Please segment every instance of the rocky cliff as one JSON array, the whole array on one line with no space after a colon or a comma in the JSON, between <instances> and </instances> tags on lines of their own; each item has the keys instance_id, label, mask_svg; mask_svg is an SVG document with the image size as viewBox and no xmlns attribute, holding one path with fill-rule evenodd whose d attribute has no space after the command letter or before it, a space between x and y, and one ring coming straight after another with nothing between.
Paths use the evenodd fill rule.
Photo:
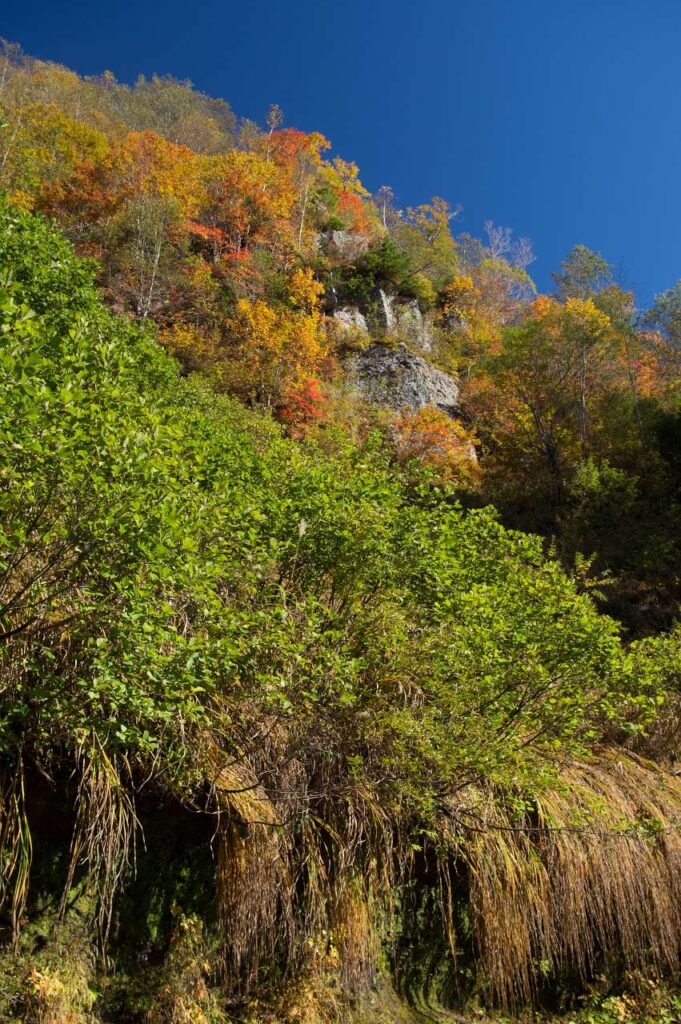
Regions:
<instances>
[{"instance_id":1,"label":"rocky cliff","mask_svg":"<svg viewBox=\"0 0 681 1024\"><path fill-rule=\"evenodd\" d=\"M432 366L426 359L402 343L395 346L376 343L349 358L346 363L346 370L350 386L367 401L397 411L416 411L427 406L435 406L453 417L456 413L459 391L458 384L454 378Z\"/></svg>"}]
</instances>

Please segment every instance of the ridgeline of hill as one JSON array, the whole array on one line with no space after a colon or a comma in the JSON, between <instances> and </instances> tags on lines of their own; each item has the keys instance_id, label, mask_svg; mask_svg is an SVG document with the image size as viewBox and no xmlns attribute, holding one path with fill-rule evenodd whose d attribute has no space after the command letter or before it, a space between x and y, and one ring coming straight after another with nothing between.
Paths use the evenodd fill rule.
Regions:
<instances>
[{"instance_id":1,"label":"ridgeline of hill","mask_svg":"<svg viewBox=\"0 0 681 1024\"><path fill-rule=\"evenodd\" d=\"M452 234L452 212L442 199L398 212L387 187L369 197L353 164L325 159L326 139L288 129L275 106L264 129L237 120L226 105L165 77L122 87L108 75L89 80L6 47L0 81L0 437L0 640L0 1019L57 1024L320 1020L403 1021L427 1012L565 1012L584 1022L674 1021L681 963L679 717L678 548L681 300L675 289L642 314L600 255L577 246L557 273L555 297L534 295L529 244L490 224L486 242Z\"/></svg>"}]
</instances>

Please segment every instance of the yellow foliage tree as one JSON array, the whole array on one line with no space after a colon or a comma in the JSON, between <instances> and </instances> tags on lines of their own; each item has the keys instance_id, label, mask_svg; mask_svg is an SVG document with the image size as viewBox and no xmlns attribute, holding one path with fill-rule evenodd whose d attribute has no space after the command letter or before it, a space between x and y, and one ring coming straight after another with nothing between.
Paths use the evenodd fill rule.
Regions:
<instances>
[{"instance_id":1,"label":"yellow foliage tree","mask_svg":"<svg viewBox=\"0 0 681 1024\"><path fill-rule=\"evenodd\" d=\"M11 112L0 139L0 186L7 189L17 205L29 209L38 208L54 200L82 160L102 160L109 150L105 135L95 129L66 115L55 103L45 104L35 103Z\"/></svg>"},{"instance_id":2,"label":"yellow foliage tree","mask_svg":"<svg viewBox=\"0 0 681 1024\"><path fill-rule=\"evenodd\" d=\"M612 325L609 317L590 299L569 299L564 303L541 295L530 305L526 320L520 327L504 332L501 348L480 366L465 392L466 410L487 436L493 455L487 460L488 476L498 471L502 477L528 478L537 488L546 473L545 482L552 501L559 503L569 468L588 456L591 442L590 416L612 361Z\"/></svg>"},{"instance_id":3,"label":"yellow foliage tree","mask_svg":"<svg viewBox=\"0 0 681 1024\"><path fill-rule=\"evenodd\" d=\"M296 270L289 279L289 292L290 304L275 306L261 300L240 299L229 326L232 344L226 371L232 389L243 392L252 400L271 408L276 406L284 391L316 375L327 351L319 303L322 288L313 278L309 268Z\"/></svg>"},{"instance_id":4,"label":"yellow foliage tree","mask_svg":"<svg viewBox=\"0 0 681 1024\"><path fill-rule=\"evenodd\" d=\"M130 132L118 147L112 150L108 163L108 176L112 186L123 200L143 197L174 201L183 217L192 217L198 211L204 196L200 171L200 159L188 147L174 144L152 131Z\"/></svg>"}]
</instances>

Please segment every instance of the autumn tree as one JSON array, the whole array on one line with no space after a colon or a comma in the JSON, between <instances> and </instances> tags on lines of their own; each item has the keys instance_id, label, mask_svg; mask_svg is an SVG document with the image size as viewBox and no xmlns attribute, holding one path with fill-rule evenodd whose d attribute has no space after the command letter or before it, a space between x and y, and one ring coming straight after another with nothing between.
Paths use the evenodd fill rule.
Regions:
<instances>
[{"instance_id":1,"label":"autumn tree","mask_svg":"<svg viewBox=\"0 0 681 1024\"><path fill-rule=\"evenodd\" d=\"M294 219L294 230L297 250L304 249L305 235L308 226L308 216L315 185L323 162L323 153L330 148L330 143L322 134L315 132L308 134L293 128L275 128L265 142L265 150L288 178L289 186L296 197L296 209Z\"/></svg>"},{"instance_id":2,"label":"autumn tree","mask_svg":"<svg viewBox=\"0 0 681 1024\"><path fill-rule=\"evenodd\" d=\"M440 290L437 317L437 322L444 333L446 350L450 362L460 377L467 379L476 365L498 345L500 338L499 328L483 298L482 290L478 287L470 274L457 274Z\"/></svg>"},{"instance_id":3,"label":"autumn tree","mask_svg":"<svg viewBox=\"0 0 681 1024\"><path fill-rule=\"evenodd\" d=\"M490 358L472 386L468 401L471 412L483 422L489 417L486 431L496 465L510 458L509 471L529 480L538 466L543 464L551 501L560 502L569 465L588 453L588 429L587 406L590 384L598 382L598 369L604 365L611 336L611 324L608 316L597 308L592 300L571 298L563 305L552 299L540 297L530 306L530 314L522 326L505 330L499 352Z\"/></svg>"},{"instance_id":4,"label":"autumn tree","mask_svg":"<svg viewBox=\"0 0 681 1024\"><path fill-rule=\"evenodd\" d=\"M320 301L322 290L309 269L298 269L290 275L288 282L288 301L277 305L261 300L242 299L238 301L235 312L228 325L229 337L225 363L218 371L228 386L250 400L274 410L295 393L301 394L310 381L318 376L320 365L326 353L326 342L322 328Z\"/></svg>"},{"instance_id":5,"label":"autumn tree","mask_svg":"<svg viewBox=\"0 0 681 1024\"><path fill-rule=\"evenodd\" d=\"M395 194L390 186L382 185L373 197L374 204L378 211L380 220L383 228L387 230L395 225L399 217L399 213L395 208Z\"/></svg>"},{"instance_id":6,"label":"autumn tree","mask_svg":"<svg viewBox=\"0 0 681 1024\"><path fill-rule=\"evenodd\" d=\"M366 201L369 195L359 179L359 169L356 164L337 158L330 163L326 163L321 167L319 176L322 193L325 185L327 194L331 199L331 203L327 202L327 216L338 221L338 226L355 234L366 235L370 231L371 207Z\"/></svg>"},{"instance_id":7,"label":"autumn tree","mask_svg":"<svg viewBox=\"0 0 681 1024\"><path fill-rule=\"evenodd\" d=\"M104 264L103 278L115 303L133 310L138 316L145 318L162 309L167 302L175 274L179 274L187 238L186 223L198 210L202 202L203 190L197 157L188 147L175 145L154 132L128 133L120 143L83 158L57 193L51 191L49 209L61 219L71 234L86 250L93 245Z\"/></svg>"},{"instance_id":8,"label":"autumn tree","mask_svg":"<svg viewBox=\"0 0 681 1024\"><path fill-rule=\"evenodd\" d=\"M174 144L187 146L196 152L209 154L225 151L233 145L237 124L235 116L226 101L214 99L196 90L189 81L180 81L170 76L153 75L150 80L140 76L132 89L118 86L118 104L121 117L130 128L137 131L153 130Z\"/></svg>"},{"instance_id":9,"label":"autumn tree","mask_svg":"<svg viewBox=\"0 0 681 1024\"><path fill-rule=\"evenodd\" d=\"M444 412L434 407L428 406L417 411L403 414L395 423L397 458L405 465L415 464L429 467L434 471L436 478L466 489L476 488L480 477L480 469L475 450L476 437L461 421L453 419Z\"/></svg>"},{"instance_id":10,"label":"autumn tree","mask_svg":"<svg viewBox=\"0 0 681 1024\"><path fill-rule=\"evenodd\" d=\"M298 439L304 438L310 429L324 420L326 400L320 381L317 377L308 376L283 388L276 410L277 419L288 426L289 435Z\"/></svg>"},{"instance_id":11,"label":"autumn tree","mask_svg":"<svg viewBox=\"0 0 681 1024\"><path fill-rule=\"evenodd\" d=\"M269 161L270 156L271 142L274 131L280 129L283 125L285 119L283 110L278 104L274 104L269 108L266 120L268 130L269 128L266 153L266 160Z\"/></svg>"},{"instance_id":12,"label":"autumn tree","mask_svg":"<svg viewBox=\"0 0 681 1024\"><path fill-rule=\"evenodd\" d=\"M526 268L533 262L532 246L527 239L514 240L511 228L498 227L488 220L485 225L489 244L462 234L457 240L458 268L454 275L438 290L437 303L441 356L461 375L469 378L481 361L498 350L503 328L520 323L530 302L537 292Z\"/></svg>"},{"instance_id":13,"label":"autumn tree","mask_svg":"<svg viewBox=\"0 0 681 1024\"><path fill-rule=\"evenodd\" d=\"M654 329L658 330L675 348L681 349L681 280L670 289L655 297L655 301L646 318L646 324Z\"/></svg>"},{"instance_id":14,"label":"autumn tree","mask_svg":"<svg viewBox=\"0 0 681 1024\"><path fill-rule=\"evenodd\" d=\"M9 191L16 204L28 209L41 208L59 201L60 194L81 162L100 160L109 149L103 133L68 116L54 103L46 105L36 103L7 112L4 126L0 132L0 185Z\"/></svg>"},{"instance_id":15,"label":"autumn tree","mask_svg":"<svg viewBox=\"0 0 681 1024\"><path fill-rule=\"evenodd\" d=\"M290 178L276 162L259 153L234 150L227 154L204 160L202 170L205 198L198 217L189 226L197 240L202 240L204 249L214 265L222 264L225 272L237 272L240 264L249 259L256 247L266 247L284 263L292 246L292 219L297 200Z\"/></svg>"},{"instance_id":16,"label":"autumn tree","mask_svg":"<svg viewBox=\"0 0 681 1024\"><path fill-rule=\"evenodd\" d=\"M451 231L451 223L458 213L458 209L453 210L447 201L439 197L433 197L431 202L408 208L405 216L399 219L392 231L392 236L400 247L408 253L412 263L414 276L421 274L426 276L436 287L440 287L458 270L460 262L458 248Z\"/></svg>"}]
</instances>

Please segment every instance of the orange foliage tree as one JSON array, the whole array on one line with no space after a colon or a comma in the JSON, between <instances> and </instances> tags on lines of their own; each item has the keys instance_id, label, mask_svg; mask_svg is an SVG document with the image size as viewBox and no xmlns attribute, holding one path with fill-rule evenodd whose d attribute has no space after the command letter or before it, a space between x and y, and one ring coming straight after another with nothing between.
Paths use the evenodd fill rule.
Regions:
<instances>
[{"instance_id":1,"label":"orange foliage tree","mask_svg":"<svg viewBox=\"0 0 681 1024\"><path fill-rule=\"evenodd\" d=\"M296 197L296 208L295 243L298 250L306 248L306 231L309 227L308 211L316 179L323 165L322 153L330 148L330 143L320 132L307 134L293 129L283 129L272 134L271 149L274 161L286 172Z\"/></svg>"},{"instance_id":2,"label":"orange foliage tree","mask_svg":"<svg viewBox=\"0 0 681 1024\"><path fill-rule=\"evenodd\" d=\"M569 298L565 303L541 295L530 305L523 325L503 332L500 348L483 361L466 389L464 403L486 443L489 471L532 481L535 486L544 477L554 501L559 501L567 474L577 461L589 455L594 434L600 427L596 420L601 396L611 384L612 368L617 348L617 337L609 316L597 307L592 299Z\"/></svg>"},{"instance_id":3,"label":"orange foliage tree","mask_svg":"<svg viewBox=\"0 0 681 1024\"><path fill-rule=\"evenodd\" d=\"M476 436L460 421L454 420L445 413L433 407L425 407L413 413L404 414L396 423L398 457L402 463L416 462L432 467L441 479L470 488L479 482L480 470L475 451Z\"/></svg>"},{"instance_id":4,"label":"orange foliage tree","mask_svg":"<svg viewBox=\"0 0 681 1024\"><path fill-rule=\"evenodd\" d=\"M325 413L326 397L321 388L321 381L315 377L306 377L284 388L281 395L276 411L277 417L281 422L288 425L290 435L299 438L304 437L310 428L324 419Z\"/></svg>"},{"instance_id":5,"label":"orange foliage tree","mask_svg":"<svg viewBox=\"0 0 681 1024\"><path fill-rule=\"evenodd\" d=\"M82 161L99 161L104 159L109 150L106 138L100 131L69 116L54 103L33 103L10 113L0 140L0 187L7 189L16 204L27 209L42 209L58 207L65 187Z\"/></svg>"},{"instance_id":6,"label":"orange foliage tree","mask_svg":"<svg viewBox=\"0 0 681 1024\"><path fill-rule=\"evenodd\" d=\"M291 244L291 218L296 202L296 196L289 178L275 163L259 153L234 150L223 156L207 158L203 161L203 180L205 188L205 201L198 223L189 225L196 238L202 238L210 259L217 264L222 260L235 262L241 256L259 246L265 246L280 253Z\"/></svg>"}]
</instances>

